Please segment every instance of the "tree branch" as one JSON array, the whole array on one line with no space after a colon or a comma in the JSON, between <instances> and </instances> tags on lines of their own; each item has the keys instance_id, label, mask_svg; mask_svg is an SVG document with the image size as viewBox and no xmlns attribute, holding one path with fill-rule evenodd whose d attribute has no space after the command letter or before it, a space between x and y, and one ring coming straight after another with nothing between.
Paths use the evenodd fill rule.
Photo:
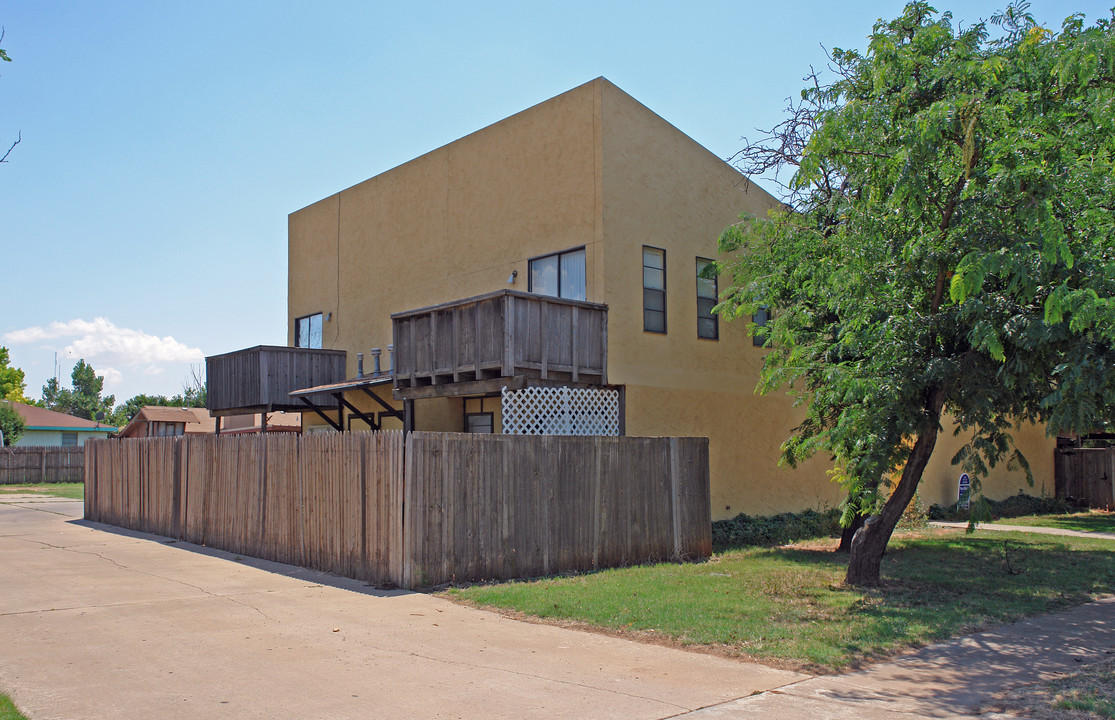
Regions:
<instances>
[{"instance_id":1,"label":"tree branch","mask_svg":"<svg viewBox=\"0 0 1115 720\"><path fill-rule=\"evenodd\" d=\"M17 136L17 140L13 142L5 154L0 159L0 163L7 162L7 159L11 152L21 141L21 130Z\"/></svg>"}]
</instances>

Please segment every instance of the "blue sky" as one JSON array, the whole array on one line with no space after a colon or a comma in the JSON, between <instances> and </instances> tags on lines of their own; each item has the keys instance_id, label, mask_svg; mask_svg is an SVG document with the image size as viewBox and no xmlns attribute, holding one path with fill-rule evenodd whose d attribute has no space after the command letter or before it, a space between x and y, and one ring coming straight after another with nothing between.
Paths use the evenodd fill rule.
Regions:
<instances>
[{"instance_id":1,"label":"blue sky","mask_svg":"<svg viewBox=\"0 0 1115 720\"><path fill-rule=\"evenodd\" d=\"M286 341L286 220L289 213L602 74L720 157L740 149L742 136L777 122L788 96L797 94L808 67L825 65L824 47L863 47L874 20L898 15L902 2L487 2L483 3L283 2L0 2L3 47L14 61L0 68L0 155L20 132L23 139L0 169L0 346L10 347L13 363L26 371L28 396L38 397L58 355L64 385L79 356L93 364L119 402L141 392L175 394L205 355ZM1110 13L1104 2L1065 3L1037 0L1030 6L1037 19L1055 29L1070 11L1084 12L1089 22ZM974 0L952 8L956 21L970 23L989 16L1003 4Z\"/></svg>"}]
</instances>

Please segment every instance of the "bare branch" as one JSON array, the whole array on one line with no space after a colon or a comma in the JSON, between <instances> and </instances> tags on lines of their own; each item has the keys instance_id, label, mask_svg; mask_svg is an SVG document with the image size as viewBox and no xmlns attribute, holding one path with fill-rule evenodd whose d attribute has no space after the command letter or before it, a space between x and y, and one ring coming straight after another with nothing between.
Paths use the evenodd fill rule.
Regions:
<instances>
[{"instance_id":1,"label":"bare branch","mask_svg":"<svg viewBox=\"0 0 1115 720\"><path fill-rule=\"evenodd\" d=\"M0 159L0 163L7 162L7 159L11 152L21 141L21 130L17 136L17 140L13 142L5 154Z\"/></svg>"}]
</instances>

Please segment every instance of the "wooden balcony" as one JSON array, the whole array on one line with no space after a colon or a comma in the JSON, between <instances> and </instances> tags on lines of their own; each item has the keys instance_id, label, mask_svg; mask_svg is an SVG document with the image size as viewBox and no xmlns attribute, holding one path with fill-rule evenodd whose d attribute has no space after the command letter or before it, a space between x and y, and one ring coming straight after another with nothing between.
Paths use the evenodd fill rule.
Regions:
<instances>
[{"instance_id":1,"label":"wooden balcony","mask_svg":"<svg viewBox=\"0 0 1115 720\"><path fill-rule=\"evenodd\" d=\"M554 384L588 386L607 385L607 306L508 290L392 315L395 355L394 398L411 399L497 392L502 387Z\"/></svg>"},{"instance_id":2,"label":"wooden balcony","mask_svg":"<svg viewBox=\"0 0 1115 720\"><path fill-rule=\"evenodd\" d=\"M281 410L300 412L306 410L306 404L298 399L289 397L292 391L340 382L345 379L346 365L346 352L342 350L328 350L271 346L255 347L206 358L207 407L214 416L232 415ZM326 394L312 397L313 402L324 408L337 408L337 401Z\"/></svg>"}]
</instances>

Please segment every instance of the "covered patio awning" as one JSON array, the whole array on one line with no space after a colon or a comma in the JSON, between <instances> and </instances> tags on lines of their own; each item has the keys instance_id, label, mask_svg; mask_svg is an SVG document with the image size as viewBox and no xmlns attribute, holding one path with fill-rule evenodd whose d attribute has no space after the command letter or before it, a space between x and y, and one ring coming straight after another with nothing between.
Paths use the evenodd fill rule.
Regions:
<instances>
[{"instance_id":1,"label":"covered patio awning","mask_svg":"<svg viewBox=\"0 0 1115 720\"><path fill-rule=\"evenodd\" d=\"M395 417L403 423L405 430L410 430L412 414L410 402L404 402L404 411L396 409L373 392L371 388L384 385L390 386L394 381L391 372L382 373L353 378L340 382L327 384L296 390L289 393L291 398L302 403L337 431L343 431L344 427L342 415L344 410L348 410L350 418L355 417L365 422L374 430L380 429L383 417ZM380 411L368 413L358 409L344 397L345 392L361 391L384 409ZM335 400L336 404L323 405L320 400L326 397ZM336 409L336 420L327 413Z\"/></svg>"}]
</instances>

